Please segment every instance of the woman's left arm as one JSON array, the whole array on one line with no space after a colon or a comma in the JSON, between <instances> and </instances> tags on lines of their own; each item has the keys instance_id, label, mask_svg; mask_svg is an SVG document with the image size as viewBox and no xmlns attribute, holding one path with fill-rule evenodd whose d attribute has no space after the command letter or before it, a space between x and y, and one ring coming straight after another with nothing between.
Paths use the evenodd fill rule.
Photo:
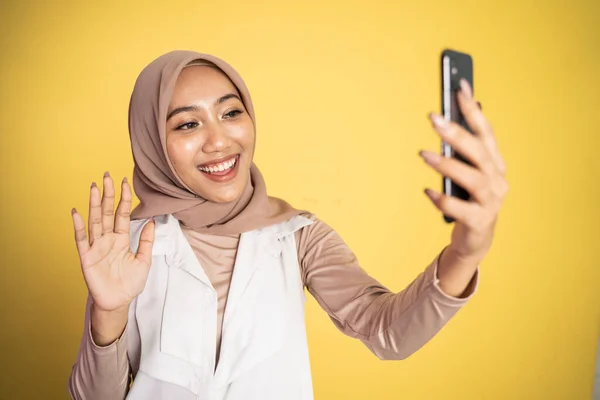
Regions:
<instances>
[{"instance_id":1,"label":"woman's left arm","mask_svg":"<svg viewBox=\"0 0 600 400\"><path fill-rule=\"evenodd\" d=\"M443 157L436 153L428 151L419 152L425 162L442 175L448 177L461 186L470 194L470 200L466 201L428 189L425 192L436 207L445 214L455 219L450 243L441 255L438 267L438 278L441 289L450 296L461 297L472 278L478 266L490 249L500 208L508 190L508 186L505 178L506 166L498 149L492 128L473 97L471 88L465 80L461 80L457 97L460 108L473 135L457 124L446 120L442 116L435 114L429 115L435 130L441 138L471 163L471 166L453 158Z\"/></svg>"},{"instance_id":2,"label":"woman's left arm","mask_svg":"<svg viewBox=\"0 0 600 400\"><path fill-rule=\"evenodd\" d=\"M475 135L470 134L456 125L439 121L434 125L442 137L473 163L472 167L454 160L444 159L433 153L423 151L422 156L437 170L450 177L468 190L473 200L465 202L428 190L428 195L439 209L456 220L451 242L434 261L402 291L395 294L370 276L361 268L355 255L334 230L319 220L297 232L296 239L304 284L340 330L349 336L360 339L374 354L383 359L405 359L430 340L475 293L478 282L478 266L490 247L499 208L508 188L504 177L505 167L496 146L490 126L470 94L470 88L465 87L459 97L460 107Z\"/></svg>"},{"instance_id":3,"label":"woman's left arm","mask_svg":"<svg viewBox=\"0 0 600 400\"><path fill-rule=\"evenodd\" d=\"M375 355L382 359L395 360L406 358L419 349L441 330L446 323L466 304L476 291L479 276L476 272L461 298L449 296L440 288L438 276L439 256L402 291L394 293L368 274L359 264L356 256L337 233L325 223L314 216L307 216L315 221L312 225L305 227L296 233L296 241L303 282L308 290L327 313L337 328L347 335L361 340ZM391 248L391 255L396 252Z\"/></svg>"}]
</instances>

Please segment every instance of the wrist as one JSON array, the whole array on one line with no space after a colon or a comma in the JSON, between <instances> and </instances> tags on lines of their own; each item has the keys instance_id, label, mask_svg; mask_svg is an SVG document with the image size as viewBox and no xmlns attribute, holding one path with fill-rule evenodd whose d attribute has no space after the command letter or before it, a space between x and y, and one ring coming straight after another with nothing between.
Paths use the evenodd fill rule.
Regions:
<instances>
[{"instance_id":1,"label":"wrist","mask_svg":"<svg viewBox=\"0 0 600 400\"><path fill-rule=\"evenodd\" d=\"M127 323L128 317L128 306L109 311L100 309L92 302L90 313L91 325L91 333L94 343L99 346L106 346L111 344L121 336Z\"/></svg>"},{"instance_id":2,"label":"wrist","mask_svg":"<svg viewBox=\"0 0 600 400\"><path fill-rule=\"evenodd\" d=\"M129 308L129 304L122 306L119 307L115 309L108 310L100 307L92 300L91 304L91 308L95 311L94 312L100 315L110 316L113 315L120 315L128 313Z\"/></svg>"},{"instance_id":3,"label":"wrist","mask_svg":"<svg viewBox=\"0 0 600 400\"><path fill-rule=\"evenodd\" d=\"M484 257L480 257L476 254L465 254L465 252L455 247L452 243L446 247L446 248L443 252L444 257L449 260L451 260L452 265L474 266L478 266Z\"/></svg>"},{"instance_id":4,"label":"wrist","mask_svg":"<svg viewBox=\"0 0 600 400\"><path fill-rule=\"evenodd\" d=\"M468 257L464 257L457 253L448 245L442 252L438 260L437 271L437 276L441 290L448 295L453 297L460 298L465 297L465 292L472 280L479 265L475 258Z\"/></svg>"}]
</instances>

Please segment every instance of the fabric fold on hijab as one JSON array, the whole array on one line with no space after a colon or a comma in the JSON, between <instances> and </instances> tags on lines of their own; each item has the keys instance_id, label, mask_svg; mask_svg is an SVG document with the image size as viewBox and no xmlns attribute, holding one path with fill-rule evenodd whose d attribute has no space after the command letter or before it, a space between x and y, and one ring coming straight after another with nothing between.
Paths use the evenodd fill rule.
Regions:
<instances>
[{"instance_id":1,"label":"fabric fold on hijab","mask_svg":"<svg viewBox=\"0 0 600 400\"><path fill-rule=\"evenodd\" d=\"M182 69L192 61L203 60L213 63L228 77L237 89L244 105L252 120L256 131L256 122L253 106L249 92L242 78L228 63L211 55L182 50L170 52L161 56L148 65L140 74L135 84L129 107L129 132L134 161L133 182L134 191L141 203L132 211L131 220L142 219L165 214L173 214L183 225L200 232L225 235L230 234L237 234L261 228L285 221L304 212L294 208L284 201L267 195L266 184L257 166L252 162L248 183L237 201L225 203L215 203L202 198L193 192L180 178L175 171L168 157L166 143L166 116L176 81Z\"/></svg>"}]
</instances>

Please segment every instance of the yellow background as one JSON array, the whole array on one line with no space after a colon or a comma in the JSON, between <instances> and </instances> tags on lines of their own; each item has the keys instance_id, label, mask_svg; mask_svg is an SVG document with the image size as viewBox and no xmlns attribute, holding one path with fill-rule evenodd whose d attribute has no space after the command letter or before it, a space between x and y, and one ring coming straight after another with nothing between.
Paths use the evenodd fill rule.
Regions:
<instances>
[{"instance_id":1,"label":"yellow background","mask_svg":"<svg viewBox=\"0 0 600 400\"><path fill-rule=\"evenodd\" d=\"M108 169L115 178L131 177L133 167L127 131L127 106L134 81L143 67L158 55L173 49L192 49L217 55L236 67L251 89L258 117L258 146L256 160L266 178L271 193L314 212L340 232L358 256L365 269L393 290L402 290L448 242L450 230L422 193L424 186L440 187L440 180L416 155L421 148L439 150L439 140L426 120L427 111L439 110L439 53L445 46L472 53L475 61L475 91L494 127L509 168L510 193L503 210L493 249L482 266L480 292L429 344L404 362L381 362L359 342L340 334L312 298L308 302L307 319L316 399L589 399L600 321L599 211L600 131L597 119L600 102L600 2L387 1L341 2L310 1L282 6L282 2L228 1L35 2L0 1L0 90L2 261L0 284L0 399L66 398L66 381L78 348L86 293L73 240L70 211L74 205L87 216L88 186Z\"/></svg>"}]
</instances>

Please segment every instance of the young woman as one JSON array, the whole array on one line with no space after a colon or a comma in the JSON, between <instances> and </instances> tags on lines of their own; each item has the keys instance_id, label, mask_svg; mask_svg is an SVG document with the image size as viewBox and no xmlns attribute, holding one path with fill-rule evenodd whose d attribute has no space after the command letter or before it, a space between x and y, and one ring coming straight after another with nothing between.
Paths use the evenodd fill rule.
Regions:
<instances>
[{"instance_id":1,"label":"young woman","mask_svg":"<svg viewBox=\"0 0 600 400\"><path fill-rule=\"evenodd\" d=\"M442 175L451 177L469 191L473 201L465 202L427 189L427 194L438 209L456 219L450 243L405 290L394 294L362 270L351 250L331 228L310 213L295 209L284 201L267 196L264 180L252 161L256 137L253 106L244 82L231 66L214 56L186 51L176 51L161 56L144 69L137 80L130 103L129 128L135 166L133 185L141 204L131 213L132 192L126 179L121 182L122 195L114 213L114 185L109 173L104 174L102 195L94 182L91 187L87 235L82 217L74 208L72 213L76 244L89 293L79 354L69 380L69 392L74 399L116 399L305 400L313 397L304 319L305 286L342 332L361 341L380 359L404 359L429 341L472 296L478 283L478 266L491 246L495 223L507 186L504 177L505 168L488 123L472 96L469 86L463 82L458 101L475 136L435 114L430 115L436 131L470 160L473 167L424 150L422 158Z\"/></svg>"}]
</instances>

